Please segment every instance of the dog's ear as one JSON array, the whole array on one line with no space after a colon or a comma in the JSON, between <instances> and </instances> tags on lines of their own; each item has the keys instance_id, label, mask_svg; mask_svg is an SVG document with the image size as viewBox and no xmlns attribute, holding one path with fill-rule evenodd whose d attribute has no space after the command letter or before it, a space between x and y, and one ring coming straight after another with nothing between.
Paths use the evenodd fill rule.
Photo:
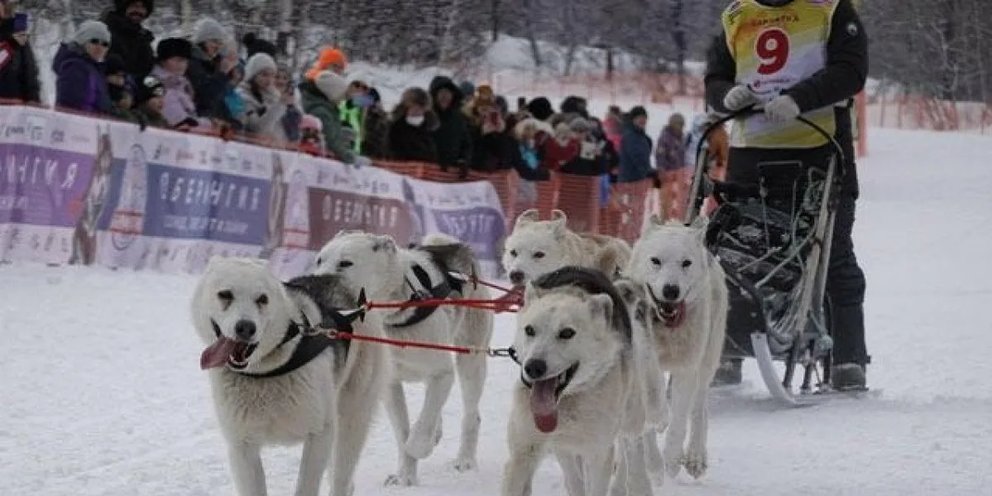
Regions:
<instances>
[{"instance_id":1,"label":"dog's ear","mask_svg":"<svg viewBox=\"0 0 992 496\"><path fill-rule=\"evenodd\" d=\"M515 225L517 227L521 226L538 221L539 219L539 211L536 209L528 209L522 213L518 216Z\"/></svg>"},{"instance_id":2,"label":"dog's ear","mask_svg":"<svg viewBox=\"0 0 992 496\"><path fill-rule=\"evenodd\" d=\"M298 314L292 315L292 318L297 321L301 320L298 315L302 314L312 324L318 324L324 320L319 307L312 297L304 288L288 283L284 283L284 291L289 301L293 304L293 308L298 309Z\"/></svg>"},{"instance_id":3,"label":"dog's ear","mask_svg":"<svg viewBox=\"0 0 992 496\"><path fill-rule=\"evenodd\" d=\"M615 285L621 297L627 305L633 305L644 298L644 293L643 286L627 279L622 279L615 282Z\"/></svg>"},{"instance_id":4,"label":"dog's ear","mask_svg":"<svg viewBox=\"0 0 992 496\"><path fill-rule=\"evenodd\" d=\"M652 214L649 218L642 231L642 236L649 233L664 225L664 221L658 214Z\"/></svg>"},{"instance_id":5,"label":"dog's ear","mask_svg":"<svg viewBox=\"0 0 992 496\"><path fill-rule=\"evenodd\" d=\"M393 238L388 235L379 235L374 237L374 242L372 248L372 252L383 252L389 254L395 254L397 251L397 247Z\"/></svg>"},{"instance_id":6,"label":"dog's ear","mask_svg":"<svg viewBox=\"0 0 992 496\"><path fill-rule=\"evenodd\" d=\"M602 315L607 322L612 322L614 306L613 300L608 294L595 294L590 296L588 301L590 305L593 315Z\"/></svg>"},{"instance_id":7,"label":"dog's ear","mask_svg":"<svg viewBox=\"0 0 992 496\"><path fill-rule=\"evenodd\" d=\"M552 216L551 223L553 231L556 237L560 239L565 233L567 229L567 217L565 213L559 210L554 210Z\"/></svg>"}]
</instances>

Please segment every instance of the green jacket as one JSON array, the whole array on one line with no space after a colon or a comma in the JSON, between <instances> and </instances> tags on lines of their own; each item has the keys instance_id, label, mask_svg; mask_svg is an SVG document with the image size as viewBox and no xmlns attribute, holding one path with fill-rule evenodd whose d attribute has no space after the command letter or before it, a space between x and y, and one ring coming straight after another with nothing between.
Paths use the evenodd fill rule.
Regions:
<instances>
[{"instance_id":1,"label":"green jacket","mask_svg":"<svg viewBox=\"0 0 992 496\"><path fill-rule=\"evenodd\" d=\"M348 147L338 107L332 102L309 80L299 85L304 113L313 115L322 122L325 145L327 149L343 162L348 163L354 163L356 155L353 149Z\"/></svg>"},{"instance_id":2,"label":"green jacket","mask_svg":"<svg viewBox=\"0 0 992 496\"><path fill-rule=\"evenodd\" d=\"M357 154L361 154L362 144L364 137L364 112L362 108L355 105L349 101L344 101L339 104L338 109L341 116L342 125L346 126L352 129L355 137L353 145L353 151Z\"/></svg>"}]
</instances>

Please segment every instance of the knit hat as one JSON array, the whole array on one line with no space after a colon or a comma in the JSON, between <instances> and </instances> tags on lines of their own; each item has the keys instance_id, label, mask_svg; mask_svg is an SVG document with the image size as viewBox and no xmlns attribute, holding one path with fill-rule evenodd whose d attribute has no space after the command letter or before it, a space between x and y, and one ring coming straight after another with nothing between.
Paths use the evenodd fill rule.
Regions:
<instances>
[{"instance_id":1,"label":"knit hat","mask_svg":"<svg viewBox=\"0 0 992 496\"><path fill-rule=\"evenodd\" d=\"M562 113L568 113L577 114L588 119L587 102L584 98L572 95L565 98L561 104L560 109Z\"/></svg>"},{"instance_id":2,"label":"knit hat","mask_svg":"<svg viewBox=\"0 0 992 496\"><path fill-rule=\"evenodd\" d=\"M539 120L544 121L551 117L554 113L553 107L548 99L544 97L539 97L532 100L527 104L527 108L531 115Z\"/></svg>"},{"instance_id":3,"label":"knit hat","mask_svg":"<svg viewBox=\"0 0 992 496\"><path fill-rule=\"evenodd\" d=\"M461 82L458 86L463 95L471 96L471 95L475 94L477 87L470 81L466 80Z\"/></svg>"},{"instance_id":4,"label":"knit hat","mask_svg":"<svg viewBox=\"0 0 992 496\"><path fill-rule=\"evenodd\" d=\"M109 76L127 73L124 61L120 55L115 53L108 53L104 60L104 74Z\"/></svg>"},{"instance_id":5,"label":"knit hat","mask_svg":"<svg viewBox=\"0 0 992 496\"><path fill-rule=\"evenodd\" d=\"M272 43L266 40L259 38L253 33L248 33L243 36L242 41L246 49L249 58L258 53L264 53L274 57L276 56L278 51L276 46Z\"/></svg>"},{"instance_id":6,"label":"knit hat","mask_svg":"<svg viewBox=\"0 0 992 496\"><path fill-rule=\"evenodd\" d=\"M167 38L160 41L156 48L156 60L159 62L175 57L181 57L187 59L192 58L192 44L187 40L180 38Z\"/></svg>"},{"instance_id":7,"label":"knit hat","mask_svg":"<svg viewBox=\"0 0 992 496\"><path fill-rule=\"evenodd\" d=\"M209 17L201 20L195 25L192 41L197 44L200 44L210 40L223 41L227 39L228 35L222 26L215 20Z\"/></svg>"},{"instance_id":8,"label":"knit hat","mask_svg":"<svg viewBox=\"0 0 992 496\"><path fill-rule=\"evenodd\" d=\"M146 76L138 86L135 91L135 104L139 105L149 100L154 97L159 97L164 96L165 90L164 86L160 80L153 76Z\"/></svg>"},{"instance_id":9,"label":"knit hat","mask_svg":"<svg viewBox=\"0 0 992 496\"><path fill-rule=\"evenodd\" d=\"M301 131L308 129L315 130L319 132L322 131L322 123L319 118L313 115L309 114L304 114L300 121L299 127Z\"/></svg>"},{"instance_id":10,"label":"knit hat","mask_svg":"<svg viewBox=\"0 0 992 496\"><path fill-rule=\"evenodd\" d=\"M306 72L306 78L310 80L316 80L320 73L327 70L330 66L335 65L346 67L348 62L344 53L339 49L331 47L324 47L320 52L318 58L310 69Z\"/></svg>"},{"instance_id":11,"label":"knit hat","mask_svg":"<svg viewBox=\"0 0 992 496\"><path fill-rule=\"evenodd\" d=\"M257 75L264 70L268 69L274 72L277 68L275 61L271 56L263 52L259 52L251 56L248 60L244 70L244 79L248 81L252 80Z\"/></svg>"},{"instance_id":12,"label":"knit hat","mask_svg":"<svg viewBox=\"0 0 992 496\"><path fill-rule=\"evenodd\" d=\"M349 85L347 80L343 77L331 71L321 71L314 80L314 83L317 87L327 98L333 102L339 102L343 100L346 94Z\"/></svg>"},{"instance_id":13,"label":"knit hat","mask_svg":"<svg viewBox=\"0 0 992 496\"><path fill-rule=\"evenodd\" d=\"M108 28L103 22L90 20L84 22L79 25L72 40L80 45L84 45L92 40L96 40L103 41L109 44L111 41L111 34Z\"/></svg>"},{"instance_id":14,"label":"knit hat","mask_svg":"<svg viewBox=\"0 0 992 496\"><path fill-rule=\"evenodd\" d=\"M116 12L123 15L129 6L134 3L143 3L150 17L154 9L154 0L115 0L114 4Z\"/></svg>"},{"instance_id":15,"label":"knit hat","mask_svg":"<svg viewBox=\"0 0 992 496\"><path fill-rule=\"evenodd\" d=\"M642 106L635 106L629 111L628 116L631 120L640 116L647 117L648 115L646 109Z\"/></svg>"},{"instance_id":16,"label":"knit hat","mask_svg":"<svg viewBox=\"0 0 992 496\"><path fill-rule=\"evenodd\" d=\"M12 33L20 33L27 32L29 28L29 22L28 15L24 13L18 13L14 15L12 23Z\"/></svg>"}]
</instances>

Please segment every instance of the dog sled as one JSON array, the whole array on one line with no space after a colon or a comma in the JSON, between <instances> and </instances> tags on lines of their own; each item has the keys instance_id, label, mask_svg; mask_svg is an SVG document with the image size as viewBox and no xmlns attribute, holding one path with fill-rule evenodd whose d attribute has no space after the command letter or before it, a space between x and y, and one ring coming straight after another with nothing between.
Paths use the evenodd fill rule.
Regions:
<instances>
[{"instance_id":1,"label":"dog sled","mask_svg":"<svg viewBox=\"0 0 992 496\"><path fill-rule=\"evenodd\" d=\"M708 134L719 125L747 114L736 114L719 119L708 127L699 141L696 164L684 221L688 224L698 216L709 198L715 198L716 208L712 213L707 234L707 245L718 257L727 275L730 299L724 359L755 359L764 384L775 399L789 405L802 405L817 402L830 393L830 356L832 341L829 331L829 301L825 292L834 219L833 193L838 185L843 150L831 135L814 123L802 117L798 119L828 139L833 148L825 167L817 167L797 161L758 163L759 186L713 181L708 176L708 158L703 148ZM792 202L773 201L782 197L792 198Z\"/></svg>"}]
</instances>

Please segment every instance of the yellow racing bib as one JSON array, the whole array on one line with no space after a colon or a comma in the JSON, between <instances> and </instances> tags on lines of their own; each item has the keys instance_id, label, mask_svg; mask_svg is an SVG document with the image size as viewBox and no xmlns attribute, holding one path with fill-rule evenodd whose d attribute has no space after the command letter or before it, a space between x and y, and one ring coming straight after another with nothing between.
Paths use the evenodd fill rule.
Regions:
<instances>
[{"instance_id":1,"label":"yellow racing bib","mask_svg":"<svg viewBox=\"0 0 992 496\"><path fill-rule=\"evenodd\" d=\"M766 103L782 92L826 67L827 46L832 19L838 0L796 0L783 7L767 7L753 0L734 0L722 13L722 22L729 50L736 63L736 84L746 84ZM800 122L775 123L760 114L735 121L731 135L731 146L766 148L813 148L827 143L827 139ZM834 104L802 114L831 134L835 133Z\"/></svg>"}]
</instances>

